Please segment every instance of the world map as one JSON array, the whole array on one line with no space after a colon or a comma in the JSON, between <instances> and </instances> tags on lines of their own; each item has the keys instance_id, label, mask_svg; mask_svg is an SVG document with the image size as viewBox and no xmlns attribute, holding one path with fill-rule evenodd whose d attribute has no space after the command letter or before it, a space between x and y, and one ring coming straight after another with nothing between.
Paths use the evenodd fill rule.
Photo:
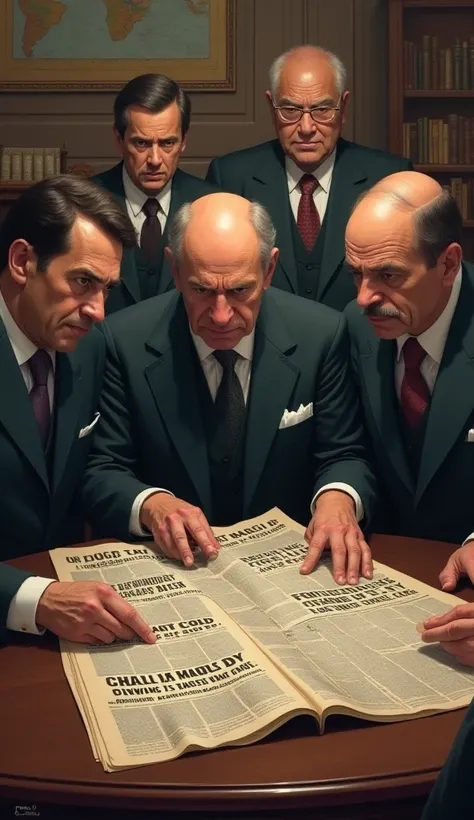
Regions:
<instances>
[{"instance_id":1,"label":"world map","mask_svg":"<svg viewBox=\"0 0 474 820\"><path fill-rule=\"evenodd\" d=\"M14 57L21 59L115 59L119 58L140 59L205 58L209 56L209 0L14 0Z\"/></svg>"}]
</instances>

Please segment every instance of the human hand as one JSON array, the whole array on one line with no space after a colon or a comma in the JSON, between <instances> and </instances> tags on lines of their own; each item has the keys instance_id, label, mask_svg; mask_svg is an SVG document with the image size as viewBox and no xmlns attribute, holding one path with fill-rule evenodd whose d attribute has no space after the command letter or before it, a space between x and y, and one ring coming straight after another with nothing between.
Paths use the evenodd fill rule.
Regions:
<instances>
[{"instance_id":1,"label":"human hand","mask_svg":"<svg viewBox=\"0 0 474 820\"><path fill-rule=\"evenodd\" d=\"M373 569L370 549L356 520L353 499L346 493L336 490L329 490L318 497L312 519L305 533L305 538L308 543L308 551L300 569L301 574L309 574L318 562L325 547L331 549L333 566L333 576L338 584L354 584L358 582L360 568L365 578L372 579Z\"/></svg>"},{"instance_id":2,"label":"human hand","mask_svg":"<svg viewBox=\"0 0 474 820\"><path fill-rule=\"evenodd\" d=\"M44 627L60 637L76 642L92 644L111 644L115 639L126 640L140 638L146 643L153 644L156 640L156 636L150 627L141 617L137 611L108 584L94 581L76 581L72 582L53 582L45 589L38 603L36 614L36 622L39 627Z\"/></svg>"},{"instance_id":3,"label":"human hand","mask_svg":"<svg viewBox=\"0 0 474 820\"><path fill-rule=\"evenodd\" d=\"M442 615L431 617L417 627L421 633L422 640L427 643L439 642L440 646L447 652L456 658L462 664L474 666L474 603L459 604Z\"/></svg>"},{"instance_id":4,"label":"human hand","mask_svg":"<svg viewBox=\"0 0 474 820\"><path fill-rule=\"evenodd\" d=\"M462 576L468 576L473 584L474 582L474 542L457 549L450 557L446 565L439 575L441 587L444 591L453 591Z\"/></svg>"},{"instance_id":5,"label":"human hand","mask_svg":"<svg viewBox=\"0 0 474 820\"><path fill-rule=\"evenodd\" d=\"M157 545L169 557L181 561L188 567L195 563L191 544L196 544L208 560L216 558L219 551L219 545L204 514L199 508L192 505L167 493L155 493L144 501L140 513L140 522L150 530Z\"/></svg>"}]
</instances>

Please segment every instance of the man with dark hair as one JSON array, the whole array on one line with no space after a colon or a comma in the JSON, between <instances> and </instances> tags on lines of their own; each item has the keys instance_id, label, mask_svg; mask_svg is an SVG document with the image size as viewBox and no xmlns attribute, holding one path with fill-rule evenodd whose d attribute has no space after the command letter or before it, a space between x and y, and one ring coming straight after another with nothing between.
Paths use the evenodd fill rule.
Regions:
<instances>
[{"instance_id":1,"label":"man with dark hair","mask_svg":"<svg viewBox=\"0 0 474 820\"><path fill-rule=\"evenodd\" d=\"M451 195L429 176L410 171L391 175L374 186L356 205L346 229L346 261L353 270L358 297L347 309L353 364L361 392L366 425L373 445L373 461L378 476L381 504L373 526L375 531L463 544L474 528L474 267L461 259L462 218Z\"/></svg>"},{"instance_id":2,"label":"man with dark hair","mask_svg":"<svg viewBox=\"0 0 474 820\"><path fill-rule=\"evenodd\" d=\"M0 555L3 561L46 549L83 540L83 520L77 501L93 431L99 419L98 406L104 361L104 338L92 325L104 319L104 303L111 289L118 284L122 247L132 247L136 241L133 226L112 195L87 180L60 175L30 187L11 208L0 230L0 368L2 383L0 399ZM10 630L38 633L46 628L68 639L98 643L138 635L152 642L152 633L138 615L111 587L93 582L59 583L1 564L0 569L0 640L7 640Z\"/></svg>"},{"instance_id":3,"label":"man with dark hair","mask_svg":"<svg viewBox=\"0 0 474 820\"><path fill-rule=\"evenodd\" d=\"M184 202L192 201L217 189L209 183L177 168L180 158L185 149L192 105L188 96L171 78L158 74L146 74L134 78L119 92L114 105L114 135L122 160L118 165L94 178L96 182L114 193L126 209L136 231L138 245L133 251L125 251L122 262L120 287L112 294L107 304L107 314L173 288L173 276L164 252L167 239L167 222Z\"/></svg>"},{"instance_id":4,"label":"man with dark hair","mask_svg":"<svg viewBox=\"0 0 474 820\"><path fill-rule=\"evenodd\" d=\"M106 321L107 361L100 410L102 417L83 486L88 516L97 533L124 539L153 537L163 552L192 565L191 538L209 559L219 549L209 525L230 525L276 506L307 526L308 551L301 570L310 573L326 546L332 549L334 573L337 583L357 583L360 572L371 578L371 554L358 523L370 517L374 493L372 473L366 461L356 394L349 371L347 326L342 314L269 287L278 256L274 228L263 206L232 194L216 193L181 207L171 228L169 253L178 292L171 292L117 314Z\"/></svg>"},{"instance_id":5,"label":"man with dark hair","mask_svg":"<svg viewBox=\"0 0 474 820\"><path fill-rule=\"evenodd\" d=\"M267 208L277 229L277 243L280 255L273 282L275 286L342 311L355 296L355 288L344 262L344 230L352 207L359 194L387 175L411 167L411 161L341 139L341 134L349 99L344 65L334 53L306 44L279 55L271 66L269 87L266 94L277 138L212 160L206 178L223 189L260 202Z\"/></svg>"}]
</instances>

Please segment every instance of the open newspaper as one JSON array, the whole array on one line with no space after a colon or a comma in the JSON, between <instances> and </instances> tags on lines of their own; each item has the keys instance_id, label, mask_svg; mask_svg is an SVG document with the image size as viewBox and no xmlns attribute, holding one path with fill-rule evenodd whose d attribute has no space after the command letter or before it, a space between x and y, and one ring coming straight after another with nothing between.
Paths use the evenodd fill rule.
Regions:
<instances>
[{"instance_id":1,"label":"open newspaper","mask_svg":"<svg viewBox=\"0 0 474 820\"><path fill-rule=\"evenodd\" d=\"M50 552L59 580L94 580L107 582L136 607L160 639L153 645L123 642L94 647L60 641L64 669L85 724L95 757L109 771L169 760L188 751L254 742L296 715L307 714L315 718L315 731L323 731L326 717L335 712L378 721L397 721L466 706L474 696L474 670L462 666L435 645L423 645L415 624L450 608L458 599L376 562L373 580L361 580L357 586L338 586L332 578L329 559L325 557L310 576L301 575L298 568L305 554L304 529L275 508L263 516L214 531L222 546L219 557L206 565L198 554L194 568L186 569L143 545L114 543L84 548L60 548Z\"/></svg>"}]
</instances>

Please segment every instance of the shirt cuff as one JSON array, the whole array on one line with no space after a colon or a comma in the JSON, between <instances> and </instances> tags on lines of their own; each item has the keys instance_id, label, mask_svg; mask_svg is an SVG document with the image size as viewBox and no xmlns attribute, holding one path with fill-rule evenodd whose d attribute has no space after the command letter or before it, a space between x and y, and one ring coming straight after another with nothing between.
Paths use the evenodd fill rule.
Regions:
<instances>
[{"instance_id":1,"label":"shirt cuff","mask_svg":"<svg viewBox=\"0 0 474 820\"><path fill-rule=\"evenodd\" d=\"M129 520L129 530L131 534L140 537L150 537L150 532L141 526L140 519L141 507L147 498L156 493L166 493L171 495L175 495L168 490L161 488L148 488L138 494L133 503Z\"/></svg>"},{"instance_id":2,"label":"shirt cuff","mask_svg":"<svg viewBox=\"0 0 474 820\"><path fill-rule=\"evenodd\" d=\"M311 514L313 514L315 505L318 498L324 492L331 490L337 490L347 494L354 500L356 519L359 523L364 517L364 510L361 498L357 491L348 484L339 482L333 482L324 486L317 492L312 501L310 506Z\"/></svg>"},{"instance_id":3,"label":"shirt cuff","mask_svg":"<svg viewBox=\"0 0 474 820\"><path fill-rule=\"evenodd\" d=\"M36 613L38 604L41 597L47 587L57 580L35 576L31 576L24 581L15 594L10 603L7 617L6 626L9 630L39 635L44 634L45 629L36 627Z\"/></svg>"},{"instance_id":4,"label":"shirt cuff","mask_svg":"<svg viewBox=\"0 0 474 820\"><path fill-rule=\"evenodd\" d=\"M462 546L466 546L465 545L473 540L474 540L474 532L473 532L463 541Z\"/></svg>"}]
</instances>

